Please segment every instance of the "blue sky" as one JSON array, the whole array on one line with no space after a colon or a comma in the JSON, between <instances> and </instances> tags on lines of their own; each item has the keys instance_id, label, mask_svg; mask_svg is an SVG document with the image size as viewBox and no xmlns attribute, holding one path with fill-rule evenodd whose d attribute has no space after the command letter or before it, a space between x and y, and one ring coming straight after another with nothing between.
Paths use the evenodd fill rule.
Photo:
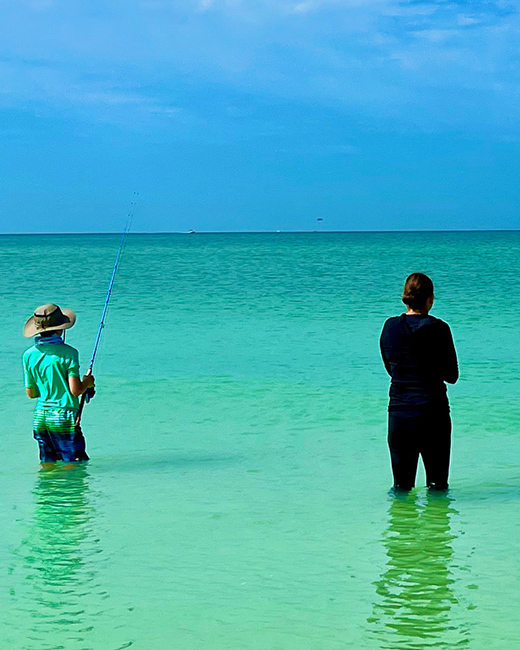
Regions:
<instances>
[{"instance_id":1,"label":"blue sky","mask_svg":"<svg viewBox=\"0 0 520 650\"><path fill-rule=\"evenodd\" d=\"M141 194L134 228L142 231L315 229L319 217L325 230L359 230L520 228L520 18L518 2L357 0L0 0L0 165L0 232L117 231L122 227L134 190Z\"/></svg>"}]
</instances>

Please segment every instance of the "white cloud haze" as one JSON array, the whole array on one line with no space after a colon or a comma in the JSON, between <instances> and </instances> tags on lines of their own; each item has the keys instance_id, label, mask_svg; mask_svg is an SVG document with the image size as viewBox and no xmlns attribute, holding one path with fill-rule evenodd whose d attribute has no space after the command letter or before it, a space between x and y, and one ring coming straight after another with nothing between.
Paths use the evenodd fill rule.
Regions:
<instances>
[{"instance_id":1,"label":"white cloud haze","mask_svg":"<svg viewBox=\"0 0 520 650\"><path fill-rule=\"evenodd\" d=\"M365 111L369 117L393 120L419 128L457 128L463 122L476 129L486 128L504 136L516 135L518 65L514 53L519 47L520 20L512 4L499 2L424 2L317 0L292 1L208 0L202 2L77 2L32 0L24 2L2 2L0 102L5 106L29 107L35 100L49 111L78 111L82 119L113 121L127 127L132 121L127 111L136 111L142 120L147 110L151 121L162 115L179 116L182 110L196 115L202 108L196 102L188 103L171 88L179 78L190 83L215 84L248 95L309 102Z\"/></svg>"}]
</instances>

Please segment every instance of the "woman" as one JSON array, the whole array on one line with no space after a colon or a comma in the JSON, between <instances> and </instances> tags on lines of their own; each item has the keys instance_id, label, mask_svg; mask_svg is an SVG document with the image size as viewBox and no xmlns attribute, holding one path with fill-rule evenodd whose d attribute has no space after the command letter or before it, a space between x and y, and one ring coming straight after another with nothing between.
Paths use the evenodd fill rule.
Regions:
<instances>
[{"instance_id":1,"label":"woman","mask_svg":"<svg viewBox=\"0 0 520 650\"><path fill-rule=\"evenodd\" d=\"M386 369L391 377L388 438L395 489L408 491L414 487L419 455L421 455L425 468L427 485L430 489L443 490L448 489L448 480L451 438L451 421L445 381L454 385L459 376L456 353L450 329L446 323L429 315L434 301L433 283L429 277L421 273L413 273L406 279L402 299L408 309L406 313L389 319L385 322L380 339L381 352Z\"/></svg>"}]
</instances>

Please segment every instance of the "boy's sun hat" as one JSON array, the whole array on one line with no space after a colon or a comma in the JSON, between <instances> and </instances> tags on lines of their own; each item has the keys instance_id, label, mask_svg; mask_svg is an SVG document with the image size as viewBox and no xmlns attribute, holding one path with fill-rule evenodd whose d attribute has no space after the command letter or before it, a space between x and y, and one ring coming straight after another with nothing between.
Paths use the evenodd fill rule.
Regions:
<instances>
[{"instance_id":1,"label":"boy's sun hat","mask_svg":"<svg viewBox=\"0 0 520 650\"><path fill-rule=\"evenodd\" d=\"M61 309L56 305L51 303L39 306L25 324L23 333L25 337L29 338L38 335L45 331L58 331L70 328L75 324L76 316L74 312L70 309Z\"/></svg>"}]
</instances>

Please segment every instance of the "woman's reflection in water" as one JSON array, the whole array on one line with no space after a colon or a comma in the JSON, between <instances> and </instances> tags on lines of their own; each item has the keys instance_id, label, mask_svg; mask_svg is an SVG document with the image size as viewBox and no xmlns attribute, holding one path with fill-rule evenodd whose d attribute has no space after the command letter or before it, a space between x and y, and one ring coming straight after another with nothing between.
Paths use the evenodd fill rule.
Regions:
<instances>
[{"instance_id":1,"label":"woman's reflection in water","mask_svg":"<svg viewBox=\"0 0 520 650\"><path fill-rule=\"evenodd\" d=\"M92 533L92 510L90 494L90 478L86 464L61 466L40 471L33 492L35 499L35 515L29 535L21 550L26 562L29 592L26 600L31 622L26 634L26 650L41 650L60 647L89 649L86 639L91 628L93 616L92 605L99 604L99 593L92 555L99 551Z\"/></svg>"},{"instance_id":2,"label":"woman's reflection in water","mask_svg":"<svg viewBox=\"0 0 520 650\"><path fill-rule=\"evenodd\" d=\"M389 525L383 536L388 558L386 569L375 585L379 598L369 622L375 624L374 633L378 641L378 648L416 650L462 647L469 643L467 626L455 626L451 609L459 604L453 592L454 581L450 568L453 553L452 540L456 537L451 533L450 518L458 512L453 508L451 497L446 493L430 493L421 499L415 492L394 495L389 510Z\"/></svg>"}]
</instances>

